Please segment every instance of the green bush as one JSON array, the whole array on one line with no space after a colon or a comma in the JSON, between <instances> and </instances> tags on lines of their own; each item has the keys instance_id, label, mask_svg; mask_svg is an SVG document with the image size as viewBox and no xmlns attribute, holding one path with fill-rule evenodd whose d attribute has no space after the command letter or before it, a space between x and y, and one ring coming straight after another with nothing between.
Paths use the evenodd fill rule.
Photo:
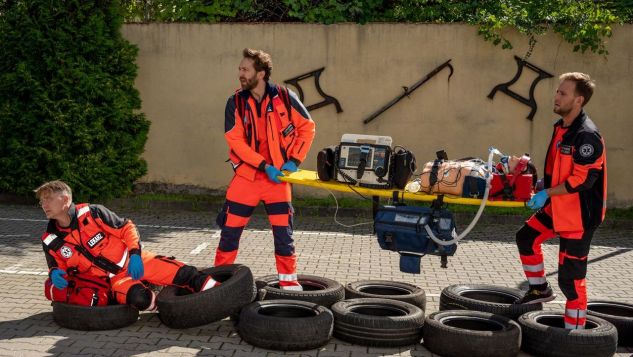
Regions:
<instances>
[{"instance_id":1,"label":"green bush","mask_svg":"<svg viewBox=\"0 0 633 357\"><path fill-rule=\"evenodd\" d=\"M328 24L343 22L353 22L362 23L382 21L389 22L466 23L478 26L480 35L486 40L510 50L513 46L504 35L505 28L513 28L528 37L531 46L525 57L529 56L532 48L537 42L537 36L549 30L559 33L566 41L574 45L574 51L589 51L607 55L605 39L611 36L611 23L631 22L633 18L633 0L433 0L213 0L123 0L127 21L160 22L288 22L295 21Z\"/></svg>"},{"instance_id":2,"label":"green bush","mask_svg":"<svg viewBox=\"0 0 633 357\"><path fill-rule=\"evenodd\" d=\"M123 19L119 1L95 0L17 0L0 2L0 135L0 191L28 195L35 187L48 180L61 179L69 183L78 199L106 198L120 196L131 191L133 182L146 173L146 163L139 158L147 138L149 123L139 111L141 105L139 94L133 84L138 70L135 61L137 48L122 38L120 31Z\"/></svg>"}]
</instances>

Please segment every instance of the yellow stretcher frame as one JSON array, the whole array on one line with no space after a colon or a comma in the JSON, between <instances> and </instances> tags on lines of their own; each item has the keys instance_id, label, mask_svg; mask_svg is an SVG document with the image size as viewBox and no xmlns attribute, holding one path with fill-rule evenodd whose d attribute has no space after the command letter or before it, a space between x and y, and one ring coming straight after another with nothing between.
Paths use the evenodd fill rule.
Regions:
<instances>
[{"instance_id":1,"label":"yellow stretcher frame","mask_svg":"<svg viewBox=\"0 0 633 357\"><path fill-rule=\"evenodd\" d=\"M416 193L407 192L398 188L385 189L369 188L357 186L353 186L335 181L323 181L319 180L317 172L308 170L300 170L294 173L284 172L285 176L279 178L283 181L295 184L343 192L353 193L355 192L364 195L392 198L394 192L398 192L398 198L406 200L428 201L430 202L437 198L437 196L418 192ZM443 202L452 204L471 205L480 206L482 199L457 197L444 195ZM507 207L513 208L526 207L525 202L519 201L494 201L486 200L486 206Z\"/></svg>"}]
</instances>

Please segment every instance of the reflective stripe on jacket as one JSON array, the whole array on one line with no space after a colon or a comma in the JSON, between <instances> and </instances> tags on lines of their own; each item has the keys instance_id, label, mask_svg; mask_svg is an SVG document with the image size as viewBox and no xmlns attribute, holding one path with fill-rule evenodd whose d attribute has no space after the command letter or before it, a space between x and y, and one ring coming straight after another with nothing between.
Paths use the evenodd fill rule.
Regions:
<instances>
[{"instance_id":1,"label":"reflective stripe on jacket","mask_svg":"<svg viewBox=\"0 0 633 357\"><path fill-rule=\"evenodd\" d=\"M544 176L546 189L564 183L569 194L551 196L551 200L554 231L558 232L571 231L583 231L589 228L595 228L603 221L606 210L607 176L606 159L606 150L603 139L600 135L597 128L585 112L581 112L563 136L560 145L555 149L554 160L551 173L545 172ZM551 146L551 142L546 157L545 166L547 169ZM555 127L563 124L562 119L555 123Z\"/></svg>"},{"instance_id":2,"label":"reflective stripe on jacket","mask_svg":"<svg viewBox=\"0 0 633 357\"><path fill-rule=\"evenodd\" d=\"M260 114L266 116L266 128L258 127L256 117L258 113L256 108L258 104L252 96L249 91L240 90L228 99L225 111L225 135L229 148L229 159L236 173L252 181L257 170L264 171L266 160L258 151L259 146L257 138L257 132L264 129L267 134L267 142L273 165L279 169L285 162L292 160L299 164L304 160L312 144L315 133L315 125L307 111L294 92L287 90L290 103L288 110L282 99L277 86L267 83L266 94L259 105L266 109ZM235 99L244 102L244 113L241 117Z\"/></svg>"}]
</instances>

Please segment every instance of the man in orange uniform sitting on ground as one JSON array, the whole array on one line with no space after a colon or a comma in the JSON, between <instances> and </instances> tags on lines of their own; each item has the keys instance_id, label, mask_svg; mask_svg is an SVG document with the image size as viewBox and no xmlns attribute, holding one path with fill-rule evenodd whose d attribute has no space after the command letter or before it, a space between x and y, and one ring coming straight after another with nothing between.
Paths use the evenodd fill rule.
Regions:
<instances>
[{"instance_id":1,"label":"man in orange uniform sitting on ground","mask_svg":"<svg viewBox=\"0 0 633 357\"><path fill-rule=\"evenodd\" d=\"M263 200L271 225L274 238L276 264L280 288L290 290L302 290L296 275L296 259L292 236L291 184L280 181L278 177L283 176L282 169L294 173L309 151L315 134L315 125L306 109L294 93L286 88L269 83L272 67L271 55L259 50L244 49L243 58L239 66L239 77L241 89L228 99L225 111L225 137L230 148L229 159L233 167L235 174L227 190L225 206L216 221L221 228L221 238L216 252L215 265L232 264L236 259L241 235L256 205Z\"/></svg>"},{"instance_id":2,"label":"man in orange uniform sitting on ground","mask_svg":"<svg viewBox=\"0 0 633 357\"><path fill-rule=\"evenodd\" d=\"M176 260L141 250L139 233L131 220L121 218L102 205L72 203L72 192L70 187L62 181L50 181L35 189L36 196L49 221L47 229L42 238L43 247L49 268L49 278L46 282L46 295L50 300L89 305L107 305L108 299L99 299L98 294L87 300L73 299L73 294L80 294L73 284L88 281L101 285L113 293L117 303L133 305L140 310L154 310L156 297L154 292L143 284L142 280L157 285L175 285L197 292L208 289L218 284L211 276Z\"/></svg>"},{"instance_id":3,"label":"man in orange uniform sitting on ground","mask_svg":"<svg viewBox=\"0 0 633 357\"><path fill-rule=\"evenodd\" d=\"M515 235L523 268L530 285L529 291L518 303L534 303L550 301L556 297L546 280L541 246L544 241L560 236L558 275L558 284L567 299L564 320L566 329L583 329L586 321L587 306L586 277L588 255L593 234L605 217L607 186L606 151L604 141L595 125L583 109L590 99L594 90L594 83L588 75L575 72L561 75L559 85L554 98L554 112L563 117L554 124L554 131L546 156L544 176L545 189L537 193L528 203L528 207L538 210Z\"/></svg>"}]
</instances>

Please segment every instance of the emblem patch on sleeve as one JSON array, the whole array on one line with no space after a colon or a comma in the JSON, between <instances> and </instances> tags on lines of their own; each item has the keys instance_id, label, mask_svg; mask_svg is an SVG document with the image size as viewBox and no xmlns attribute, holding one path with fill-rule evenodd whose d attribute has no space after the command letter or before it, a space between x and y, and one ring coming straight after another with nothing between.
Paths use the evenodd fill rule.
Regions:
<instances>
[{"instance_id":1,"label":"emblem patch on sleeve","mask_svg":"<svg viewBox=\"0 0 633 357\"><path fill-rule=\"evenodd\" d=\"M583 157L589 157L594 154L594 149L592 145L590 144L583 144L579 149L579 154Z\"/></svg>"},{"instance_id":2,"label":"emblem patch on sleeve","mask_svg":"<svg viewBox=\"0 0 633 357\"><path fill-rule=\"evenodd\" d=\"M73 254L72 250L67 246L64 245L60 250L61 255L65 258L67 259L71 257Z\"/></svg>"}]
</instances>

